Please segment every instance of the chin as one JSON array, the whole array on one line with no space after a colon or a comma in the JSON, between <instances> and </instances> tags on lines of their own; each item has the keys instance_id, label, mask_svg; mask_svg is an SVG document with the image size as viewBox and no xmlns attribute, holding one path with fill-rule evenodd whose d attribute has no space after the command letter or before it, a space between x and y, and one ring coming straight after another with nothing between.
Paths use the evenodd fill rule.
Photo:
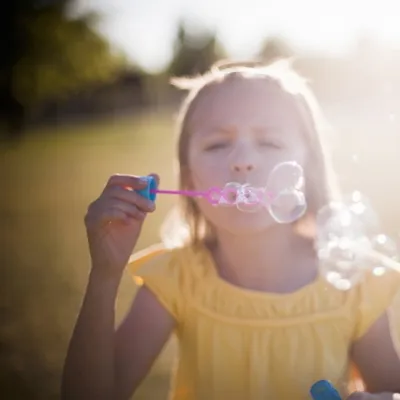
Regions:
<instances>
[{"instance_id":1,"label":"chin","mask_svg":"<svg viewBox=\"0 0 400 400\"><path fill-rule=\"evenodd\" d=\"M264 233L275 226L278 225L276 221L272 219L268 212L266 210L262 210L255 212L246 212L235 209L220 209L208 216L215 226L216 228L230 233L236 235L251 235Z\"/></svg>"}]
</instances>

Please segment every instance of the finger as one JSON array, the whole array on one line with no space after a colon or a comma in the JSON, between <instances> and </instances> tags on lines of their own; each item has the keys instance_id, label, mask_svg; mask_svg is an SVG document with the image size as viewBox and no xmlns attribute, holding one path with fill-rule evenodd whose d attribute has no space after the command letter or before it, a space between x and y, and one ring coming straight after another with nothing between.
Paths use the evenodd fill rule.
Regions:
<instances>
[{"instance_id":1,"label":"finger","mask_svg":"<svg viewBox=\"0 0 400 400\"><path fill-rule=\"evenodd\" d=\"M147 186L147 182L141 179L141 177L133 175L115 174L109 178L109 179L105 187L105 189L109 187L117 186L122 187L126 187L134 189L139 189L137 190L143 189Z\"/></svg>"},{"instance_id":2,"label":"finger","mask_svg":"<svg viewBox=\"0 0 400 400\"><path fill-rule=\"evenodd\" d=\"M101 215L101 223L115 222L118 221L126 222L130 219L134 219L140 221L142 221L145 217L145 213L144 213L137 209L135 210L132 209L128 210L124 207L120 205L118 206L113 205L105 210Z\"/></svg>"},{"instance_id":3,"label":"finger","mask_svg":"<svg viewBox=\"0 0 400 400\"><path fill-rule=\"evenodd\" d=\"M109 221L124 220L126 219L126 215L125 212L115 207L112 207L110 208L104 212L103 217L103 221Z\"/></svg>"},{"instance_id":4,"label":"finger","mask_svg":"<svg viewBox=\"0 0 400 400\"><path fill-rule=\"evenodd\" d=\"M347 396L347 400L375 400L377 399L376 395L365 392L353 392L348 398Z\"/></svg>"},{"instance_id":5,"label":"finger","mask_svg":"<svg viewBox=\"0 0 400 400\"><path fill-rule=\"evenodd\" d=\"M105 224L112 222L122 221L126 221L127 217L125 213L121 210L116 209L109 207L111 208L105 210L104 212L100 214L100 218L99 219L98 224L102 225Z\"/></svg>"},{"instance_id":6,"label":"finger","mask_svg":"<svg viewBox=\"0 0 400 400\"><path fill-rule=\"evenodd\" d=\"M142 220L146 215L146 213L138 209L135 205L121 201L115 201L109 209L116 210L120 211L124 213L125 217L127 216L135 219Z\"/></svg>"},{"instance_id":7,"label":"finger","mask_svg":"<svg viewBox=\"0 0 400 400\"><path fill-rule=\"evenodd\" d=\"M153 212L155 209L155 204L150 200L133 191L128 190L124 188L118 187L110 187L105 193L107 200L110 199L122 201L137 206L141 211L148 212Z\"/></svg>"}]
</instances>

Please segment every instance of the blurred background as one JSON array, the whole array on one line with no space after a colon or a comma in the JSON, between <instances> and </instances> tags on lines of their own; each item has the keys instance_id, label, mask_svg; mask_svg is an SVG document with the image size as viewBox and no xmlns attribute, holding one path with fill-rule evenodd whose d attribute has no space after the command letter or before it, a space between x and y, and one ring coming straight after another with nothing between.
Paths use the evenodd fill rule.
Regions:
<instances>
[{"instance_id":1,"label":"blurred background","mask_svg":"<svg viewBox=\"0 0 400 400\"><path fill-rule=\"evenodd\" d=\"M358 190L368 196L382 223L382 230L397 241L400 224L399 124L400 78L400 7L397 0L364 1L356 0L319 1L313 0L272 2L260 0L241 2L222 0L185 1L181 0L15 0L2 8L0 30L0 160L1 272L0 305L0 399L58 399L60 376L68 343L84 293L89 267L89 258L83 220L88 204L98 196L110 174L117 173L139 174L160 173L163 188L174 188L174 118L184 94L169 85L169 77L202 73L220 58L273 60L278 57L293 57L293 67L308 79L332 127L331 148L343 191ZM173 339L168 345L134 399L166 399L172 359L175 349ZM148 219L137 249L158 242L160 223L176 201L170 196L159 196L158 211ZM133 282L128 273L123 280L117 305L118 321L125 314L136 292Z\"/></svg>"}]
</instances>

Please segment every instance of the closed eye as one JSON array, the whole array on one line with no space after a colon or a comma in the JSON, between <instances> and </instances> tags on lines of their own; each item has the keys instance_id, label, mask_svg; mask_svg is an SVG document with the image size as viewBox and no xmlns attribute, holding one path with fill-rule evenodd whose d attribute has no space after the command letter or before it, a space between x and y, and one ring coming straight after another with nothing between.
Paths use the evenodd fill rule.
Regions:
<instances>
[{"instance_id":1,"label":"closed eye","mask_svg":"<svg viewBox=\"0 0 400 400\"><path fill-rule=\"evenodd\" d=\"M218 142L220 143L215 143L208 146L206 146L205 150L207 151L211 151L220 149L224 148L229 145L228 144L227 142Z\"/></svg>"},{"instance_id":2,"label":"closed eye","mask_svg":"<svg viewBox=\"0 0 400 400\"><path fill-rule=\"evenodd\" d=\"M280 144L279 143L268 140L260 140L259 142L258 140L258 144L263 147L275 148L276 149L281 149L283 146Z\"/></svg>"}]
</instances>

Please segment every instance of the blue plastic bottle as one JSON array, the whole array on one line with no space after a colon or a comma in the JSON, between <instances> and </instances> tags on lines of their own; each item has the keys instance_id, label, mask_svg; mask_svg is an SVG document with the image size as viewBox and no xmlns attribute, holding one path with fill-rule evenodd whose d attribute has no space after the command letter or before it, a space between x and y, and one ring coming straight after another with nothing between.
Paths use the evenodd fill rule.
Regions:
<instances>
[{"instance_id":1,"label":"blue plastic bottle","mask_svg":"<svg viewBox=\"0 0 400 400\"><path fill-rule=\"evenodd\" d=\"M311 394L313 400L341 400L340 394L339 393L333 386L329 381L324 380L320 380L313 385L310 390L310 394Z\"/></svg>"}]
</instances>

